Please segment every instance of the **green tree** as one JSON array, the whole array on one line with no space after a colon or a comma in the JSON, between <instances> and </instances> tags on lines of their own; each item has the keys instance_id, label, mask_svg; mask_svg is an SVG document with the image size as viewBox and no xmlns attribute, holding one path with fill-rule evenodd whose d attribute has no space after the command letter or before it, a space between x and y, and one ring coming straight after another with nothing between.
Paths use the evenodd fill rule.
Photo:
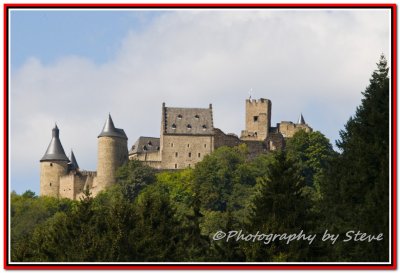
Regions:
<instances>
[{"instance_id":1,"label":"green tree","mask_svg":"<svg viewBox=\"0 0 400 273\"><path fill-rule=\"evenodd\" d=\"M313 219L310 215L310 209L311 205L310 201L304 193L305 182L300 170L295 163L287 158L284 152L276 152L265 176L259 179L259 193L255 198L250 223L247 228L247 231L255 235L257 231L267 234L289 234L298 233L302 230L306 233L312 232L312 221ZM310 258L309 253L309 246L307 242L302 241L298 241L287 244L284 242L275 241L267 245L262 242L251 243L243 242L243 247L248 261L306 261Z\"/></svg>"},{"instance_id":2,"label":"green tree","mask_svg":"<svg viewBox=\"0 0 400 273\"><path fill-rule=\"evenodd\" d=\"M315 132L306 132L302 130L296 132L293 137L288 139L286 145L287 157L297 164L301 171L307 185L314 187L318 195L320 191L320 182L324 173L328 167L330 161L335 153L328 139L321 133L317 131Z\"/></svg>"},{"instance_id":3,"label":"green tree","mask_svg":"<svg viewBox=\"0 0 400 273\"><path fill-rule=\"evenodd\" d=\"M346 124L344 130L340 131L340 140L336 143L341 152L334 160L321 188L323 198L321 206L325 216L326 227L344 237L344 233L350 230L359 231L377 235L382 232L385 240L376 242L340 242L336 244L330 258L343 261L388 261L389 245L389 118L389 83L387 61L382 55L376 69L373 73L369 85L363 93L362 103L357 109L355 114Z\"/></svg>"},{"instance_id":4,"label":"green tree","mask_svg":"<svg viewBox=\"0 0 400 273\"><path fill-rule=\"evenodd\" d=\"M142 162L137 160L129 160L128 162L117 170L117 181L120 185L120 188L125 198L132 202L137 196L146 186L151 184L156 181L155 170Z\"/></svg>"},{"instance_id":5,"label":"green tree","mask_svg":"<svg viewBox=\"0 0 400 273\"><path fill-rule=\"evenodd\" d=\"M175 216L175 211L170 203L170 199L165 188L159 184L155 184L148 187L139 195L134 208L135 218L135 225L129 233L128 239L133 255L133 261L162 262L174 262L182 260L184 253L180 251L185 249L179 244L182 242L181 227L179 222Z\"/></svg>"},{"instance_id":6,"label":"green tree","mask_svg":"<svg viewBox=\"0 0 400 273\"><path fill-rule=\"evenodd\" d=\"M37 197L34 192L28 190L21 195L16 194L15 192L11 193L11 206L10 213L11 219L10 223L11 229L11 261L22 261L27 259L31 255L30 252L29 242L32 235L37 226L45 222L59 212L64 212L70 209L73 203L71 200L65 199L60 199L49 197Z\"/></svg>"}]
</instances>

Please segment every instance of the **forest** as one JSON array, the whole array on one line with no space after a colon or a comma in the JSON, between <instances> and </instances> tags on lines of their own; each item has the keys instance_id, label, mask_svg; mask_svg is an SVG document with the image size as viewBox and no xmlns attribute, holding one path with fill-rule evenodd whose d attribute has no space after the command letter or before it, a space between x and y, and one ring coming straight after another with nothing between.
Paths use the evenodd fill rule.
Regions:
<instances>
[{"instance_id":1,"label":"forest","mask_svg":"<svg viewBox=\"0 0 400 273\"><path fill-rule=\"evenodd\" d=\"M249 158L246 146L222 147L207 156L193 168L176 171L157 171L137 161L130 161L118 170L117 184L93 198L88 190L80 201L38 196L29 190L22 194L10 193L10 243L11 261L16 262L384 262L389 260L390 233L389 196L389 69L385 57L381 56L376 68L373 72L360 104L340 132L340 139L336 141L337 151L322 133L316 131L309 133L300 131L287 141L284 149ZM289 243L283 240L274 240L268 243L261 241L215 239L215 233L220 232L239 231L243 234L299 234L302 230L306 235L315 234L317 238L311 243L306 240L294 240ZM326 232L338 235L336 242L320 240Z\"/></svg>"}]
</instances>

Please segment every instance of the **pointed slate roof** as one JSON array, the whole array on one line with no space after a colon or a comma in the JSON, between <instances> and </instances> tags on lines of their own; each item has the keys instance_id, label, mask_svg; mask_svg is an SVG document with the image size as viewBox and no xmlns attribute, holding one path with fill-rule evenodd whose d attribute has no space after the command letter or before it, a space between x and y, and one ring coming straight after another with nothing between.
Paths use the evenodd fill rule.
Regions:
<instances>
[{"instance_id":1,"label":"pointed slate roof","mask_svg":"<svg viewBox=\"0 0 400 273\"><path fill-rule=\"evenodd\" d=\"M71 153L69 165L71 170L75 170L80 168L79 167L73 152L71 149Z\"/></svg>"},{"instance_id":2,"label":"pointed slate roof","mask_svg":"<svg viewBox=\"0 0 400 273\"><path fill-rule=\"evenodd\" d=\"M47 161L65 161L69 162L69 160L65 153L59 138L59 130L56 124L55 126L52 130L52 138L48 147L45 154L40 161L40 162Z\"/></svg>"},{"instance_id":3,"label":"pointed slate roof","mask_svg":"<svg viewBox=\"0 0 400 273\"><path fill-rule=\"evenodd\" d=\"M118 137L127 139L127 137L123 129L120 129L115 127L112 119L110 113L105 123L102 131L98 137Z\"/></svg>"},{"instance_id":4,"label":"pointed slate roof","mask_svg":"<svg viewBox=\"0 0 400 273\"><path fill-rule=\"evenodd\" d=\"M306 124L304 119L302 115L303 114L301 114L297 122L297 124Z\"/></svg>"}]
</instances>

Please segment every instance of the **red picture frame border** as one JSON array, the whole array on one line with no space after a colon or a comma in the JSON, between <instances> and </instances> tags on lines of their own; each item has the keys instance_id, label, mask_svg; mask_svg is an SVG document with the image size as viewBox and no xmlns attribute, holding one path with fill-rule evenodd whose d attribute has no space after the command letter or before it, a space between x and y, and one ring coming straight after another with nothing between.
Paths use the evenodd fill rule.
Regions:
<instances>
[{"instance_id":1,"label":"red picture frame border","mask_svg":"<svg viewBox=\"0 0 400 273\"><path fill-rule=\"evenodd\" d=\"M20 3L7 3L3 5L4 21L4 92L3 96L4 102L3 116L4 128L4 137L3 141L4 151L3 159L4 163L4 252L4 269L9 270L16 269L33 270L60 270L64 269L75 270L113 270L117 269L156 270L241 270L320 270L327 269L331 270L346 269L368 270L397 269L397 263L397 141L397 36L397 4L381 3L345 3L303 4L295 3L291 4L265 3L145 3L118 3L114 4L104 3L61 3L57 4L45 3L24 4ZM314 8L318 9L325 8L385 8L391 10L391 83L392 95L391 99L392 113L392 147L391 151L392 183L391 188L392 204L392 241L391 264L311 264L227 264L121 264L24 264L10 264L8 258L8 245L9 241L8 234L8 208L9 204L8 169L8 96L9 58L8 54L9 32L8 26L9 19L8 10L16 8L75 8L79 9L86 8L155 8Z\"/></svg>"}]
</instances>

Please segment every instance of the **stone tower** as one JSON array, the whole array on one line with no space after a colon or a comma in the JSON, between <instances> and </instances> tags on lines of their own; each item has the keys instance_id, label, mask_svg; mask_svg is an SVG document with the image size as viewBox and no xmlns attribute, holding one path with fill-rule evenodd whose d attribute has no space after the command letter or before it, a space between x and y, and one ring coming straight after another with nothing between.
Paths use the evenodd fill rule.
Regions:
<instances>
[{"instance_id":1,"label":"stone tower","mask_svg":"<svg viewBox=\"0 0 400 273\"><path fill-rule=\"evenodd\" d=\"M268 137L269 129L271 125L271 111L272 105L270 100L261 98L257 100L247 99L246 102L246 121L245 119L246 129L241 132L241 139L246 140L263 141Z\"/></svg>"},{"instance_id":2,"label":"stone tower","mask_svg":"<svg viewBox=\"0 0 400 273\"><path fill-rule=\"evenodd\" d=\"M48 147L45 154L40 161L41 168L40 173L40 195L44 195L48 196L57 197L59 196L60 181L60 177L66 175L68 171L68 166L69 160L65 153L59 138L59 130L56 124L52 131L52 138Z\"/></svg>"},{"instance_id":3,"label":"stone tower","mask_svg":"<svg viewBox=\"0 0 400 273\"><path fill-rule=\"evenodd\" d=\"M97 176L97 182L98 190L101 190L115 183L116 173L117 168L121 166L128 160L128 156L127 137L123 129L115 128L114 124L110 115L109 115L106 121L102 131L98 137L98 153Z\"/></svg>"}]
</instances>

